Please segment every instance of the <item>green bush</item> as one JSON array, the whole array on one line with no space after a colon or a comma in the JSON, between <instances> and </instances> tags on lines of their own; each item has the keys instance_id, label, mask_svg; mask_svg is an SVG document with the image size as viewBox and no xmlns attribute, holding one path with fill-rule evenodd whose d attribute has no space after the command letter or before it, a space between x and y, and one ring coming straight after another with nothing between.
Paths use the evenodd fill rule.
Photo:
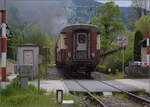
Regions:
<instances>
[{"instance_id":1,"label":"green bush","mask_svg":"<svg viewBox=\"0 0 150 107\"><path fill-rule=\"evenodd\" d=\"M115 93L114 96L118 98L127 98L128 96L128 94L124 93Z\"/></svg>"},{"instance_id":2,"label":"green bush","mask_svg":"<svg viewBox=\"0 0 150 107\"><path fill-rule=\"evenodd\" d=\"M14 79L9 86L10 88L10 86L16 88L20 88L21 84L21 82L20 84L21 79L22 78L18 77Z\"/></svg>"},{"instance_id":3,"label":"green bush","mask_svg":"<svg viewBox=\"0 0 150 107\"><path fill-rule=\"evenodd\" d=\"M98 64L100 65L97 65L96 69L101 72L106 72L107 70L107 66L105 65Z\"/></svg>"},{"instance_id":4,"label":"green bush","mask_svg":"<svg viewBox=\"0 0 150 107\"><path fill-rule=\"evenodd\" d=\"M134 47L134 60L137 61L141 61L141 49L140 42L143 38L143 37L142 33L138 30L138 32L137 30L135 34Z\"/></svg>"},{"instance_id":5,"label":"green bush","mask_svg":"<svg viewBox=\"0 0 150 107\"><path fill-rule=\"evenodd\" d=\"M146 91L147 90L143 89L137 93L139 94L137 95L144 95Z\"/></svg>"},{"instance_id":6,"label":"green bush","mask_svg":"<svg viewBox=\"0 0 150 107\"><path fill-rule=\"evenodd\" d=\"M45 77L46 79L46 71L44 66L42 65L40 65L40 78L44 79Z\"/></svg>"}]
</instances>

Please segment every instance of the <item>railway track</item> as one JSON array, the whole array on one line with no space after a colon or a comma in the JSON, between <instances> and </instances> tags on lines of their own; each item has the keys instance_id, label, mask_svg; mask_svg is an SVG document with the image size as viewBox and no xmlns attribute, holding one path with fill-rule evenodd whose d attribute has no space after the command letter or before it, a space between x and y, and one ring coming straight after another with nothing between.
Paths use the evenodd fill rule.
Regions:
<instances>
[{"instance_id":1,"label":"railway track","mask_svg":"<svg viewBox=\"0 0 150 107\"><path fill-rule=\"evenodd\" d=\"M98 98L94 95L85 87L76 80L74 81L79 84L82 88L86 90L86 92L88 95L89 96L90 96L92 100L94 100L102 107L107 107L104 103L100 98ZM87 107L88 107L88 106L87 105Z\"/></svg>"},{"instance_id":2,"label":"railway track","mask_svg":"<svg viewBox=\"0 0 150 107\"><path fill-rule=\"evenodd\" d=\"M118 90L122 93L124 93L128 95L128 97L130 100L140 104L144 105L144 107L150 107L150 100L144 98L137 95L123 90L108 83L103 81L98 81L106 85ZM78 80L74 79L74 76L72 75L64 75L69 79L70 79L74 81L81 87L85 90L86 90L86 95L88 96L88 100L89 99L93 102L97 104L95 105L100 105L97 107L101 106L99 107L106 107L109 105L104 103L107 103L105 102L100 98L96 96L80 83L79 84ZM89 105L84 102L86 106L87 107L89 107Z\"/></svg>"},{"instance_id":3,"label":"railway track","mask_svg":"<svg viewBox=\"0 0 150 107\"><path fill-rule=\"evenodd\" d=\"M146 107L150 107L150 100L144 98L132 93L122 90L121 89L114 86L110 84L103 81L101 81L102 83L116 89L122 92L123 93L127 94L129 97L131 99L137 103L145 105Z\"/></svg>"},{"instance_id":4,"label":"railway track","mask_svg":"<svg viewBox=\"0 0 150 107\"><path fill-rule=\"evenodd\" d=\"M129 99L137 103L144 105L144 107L150 107L150 100L144 98L132 93L122 90L112 85L102 81L99 81L102 83L116 89L123 93L127 94ZM106 104L102 101L104 100L101 100L101 99L97 97L85 87L76 80L74 80L75 82L79 84L82 88L86 90L86 92L91 100L92 101L97 102L95 103L101 107L107 107L108 104ZM88 107L88 105L86 106Z\"/></svg>"},{"instance_id":5,"label":"railway track","mask_svg":"<svg viewBox=\"0 0 150 107\"><path fill-rule=\"evenodd\" d=\"M64 75L69 79L74 80L79 86L86 90L86 94L90 97L87 98L89 98L93 101L94 99L95 103L96 101L99 106L100 104L100 107L108 107L103 103L105 102L101 102L103 101L99 98L98 98L85 87L81 84L78 82L79 81L74 79L74 75ZM84 103L85 107L90 107L85 101Z\"/></svg>"}]
</instances>

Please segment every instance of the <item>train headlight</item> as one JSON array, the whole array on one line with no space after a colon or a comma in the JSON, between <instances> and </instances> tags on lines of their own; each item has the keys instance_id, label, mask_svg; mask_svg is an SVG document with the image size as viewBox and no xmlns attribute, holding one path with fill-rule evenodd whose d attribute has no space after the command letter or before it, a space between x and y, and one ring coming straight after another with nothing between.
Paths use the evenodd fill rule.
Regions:
<instances>
[{"instance_id":1,"label":"train headlight","mask_svg":"<svg viewBox=\"0 0 150 107\"><path fill-rule=\"evenodd\" d=\"M95 53L92 52L92 57L95 57Z\"/></svg>"}]
</instances>

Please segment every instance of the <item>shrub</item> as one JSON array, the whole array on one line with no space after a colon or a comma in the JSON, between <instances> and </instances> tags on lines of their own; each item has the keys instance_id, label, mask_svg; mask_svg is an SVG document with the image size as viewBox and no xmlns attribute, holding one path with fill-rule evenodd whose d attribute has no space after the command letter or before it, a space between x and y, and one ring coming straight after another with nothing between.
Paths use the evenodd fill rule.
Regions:
<instances>
[{"instance_id":1,"label":"shrub","mask_svg":"<svg viewBox=\"0 0 150 107\"><path fill-rule=\"evenodd\" d=\"M97 65L96 69L101 72L106 72L107 70L107 66L105 65L99 65L101 64Z\"/></svg>"},{"instance_id":2,"label":"shrub","mask_svg":"<svg viewBox=\"0 0 150 107\"><path fill-rule=\"evenodd\" d=\"M40 67L40 78L44 79L45 77L46 79L46 71L44 66L42 64Z\"/></svg>"},{"instance_id":3,"label":"shrub","mask_svg":"<svg viewBox=\"0 0 150 107\"><path fill-rule=\"evenodd\" d=\"M135 34L134 47L134 60L137 61L141 61L141 51L140 42L143 38L143 37L142 33L138 30L138 32L137 30Z\"/></svg>"},{"instance_id":4,"label":"shrub","mask_svg":"<svg viewBox=\"0 0 150 107\"><path fill-rule=\"evenodd\" d=\"M21 82L20 84L21 79L22 78L18 77L14 79L9 86L9 87L20 88L21 84Z\"/></svg>"}]
</instances>

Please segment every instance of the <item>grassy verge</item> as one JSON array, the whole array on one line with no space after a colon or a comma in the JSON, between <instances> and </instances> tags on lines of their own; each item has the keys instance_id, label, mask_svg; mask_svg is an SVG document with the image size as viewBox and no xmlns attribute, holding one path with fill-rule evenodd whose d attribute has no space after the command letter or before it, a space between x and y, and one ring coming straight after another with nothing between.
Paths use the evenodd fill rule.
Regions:
<instances>
[{"instance_id":1,"label":"grassy verge","mask_svg":"<svg viewBox=\"0 0 150 107\"><path fill-rule=\"evenodd\" d=\"M136 94L140 95L144 95L146 93L146 89L143 89Z\"/></svg>"},{"instance_id":2,"label":"grassy verge","mask_svg":"<svg viewBox=\"0 0 150 107\"><path fill-rule=\"evenodd\" d=\"M116 93L113 95L117 98L127 98L129 96L125 93Z\"/></svg>"},{"instance_id":3,"label":"grassy verge","mask_svg":"<svg viewBox=\"0 0 150 107\"><path fill-rule=\"evenodd\" d=\"M42 79L46 79L46 74L48 71L46 71L45 65L40 65L40 78ZM49 70L55 65L53 64L49 64L47 65L48 69Z\"/></svg>"},{"instance_id":4,"label":"grassy verge","mask_svg":"<svg viewBox=\"0 0 150 107\"><path fill-rule=\"evenodd\" d=\"M6 87L6 89L4 89L0 88L0 107L66 107L66 105L61 105L56 102L56 93L54 92L52 92L48 95L44 94L46 93L46 90L41 89L38 93L38 89L32 85L29 85L29 87L25 89L26 88L20 88L20 86L19 79L15 79L11 84ZM73 104L73 107L82 107L78 104L80 103L75 99L75 97L70 96L66 94L64 94L64 99L68 99L76 101L75 102L75 104Z\"/></svg>"},{"instance_id":5,"label":"grassy verge","mask_svg":"<svg viewBox=\"0 0 150 107\"><path fill-rule=\"evenodd\" d=\"M70 106L66 106L69 107L83 107L82 103L78 100L78 96L80 95L75 94L71 95L64 93L63 96L63 100L73 100L74 102L74 104ZM51 92L50 91L49 96L53 96L53 98L56 98L56 93L55 92ZM65 105L64 107L66 107ZM61 105L61 107L62 107L62 106Z\"/></svg>"},{"instance_id":6,"label":"grassy verge","mask_svg":"<svg viewBox=\"0 0 150 107\"><path fill-rule=\"evenodd\" d=\"M8 58L10 59L7 59L10 63L15 64L16 64L16 61L12 59Z\"/></svg>"},{"instance_id":7,"label":"grassy verge","mask_svg":"<svg viewBox=\"0 0 150 107\"><path fill-rule=\"evenodd\" d=\"M123 76L121 72L117 72L114 74L108 74L108 78L111 79L123 79Z\"/></svg>"}]
</instances>

